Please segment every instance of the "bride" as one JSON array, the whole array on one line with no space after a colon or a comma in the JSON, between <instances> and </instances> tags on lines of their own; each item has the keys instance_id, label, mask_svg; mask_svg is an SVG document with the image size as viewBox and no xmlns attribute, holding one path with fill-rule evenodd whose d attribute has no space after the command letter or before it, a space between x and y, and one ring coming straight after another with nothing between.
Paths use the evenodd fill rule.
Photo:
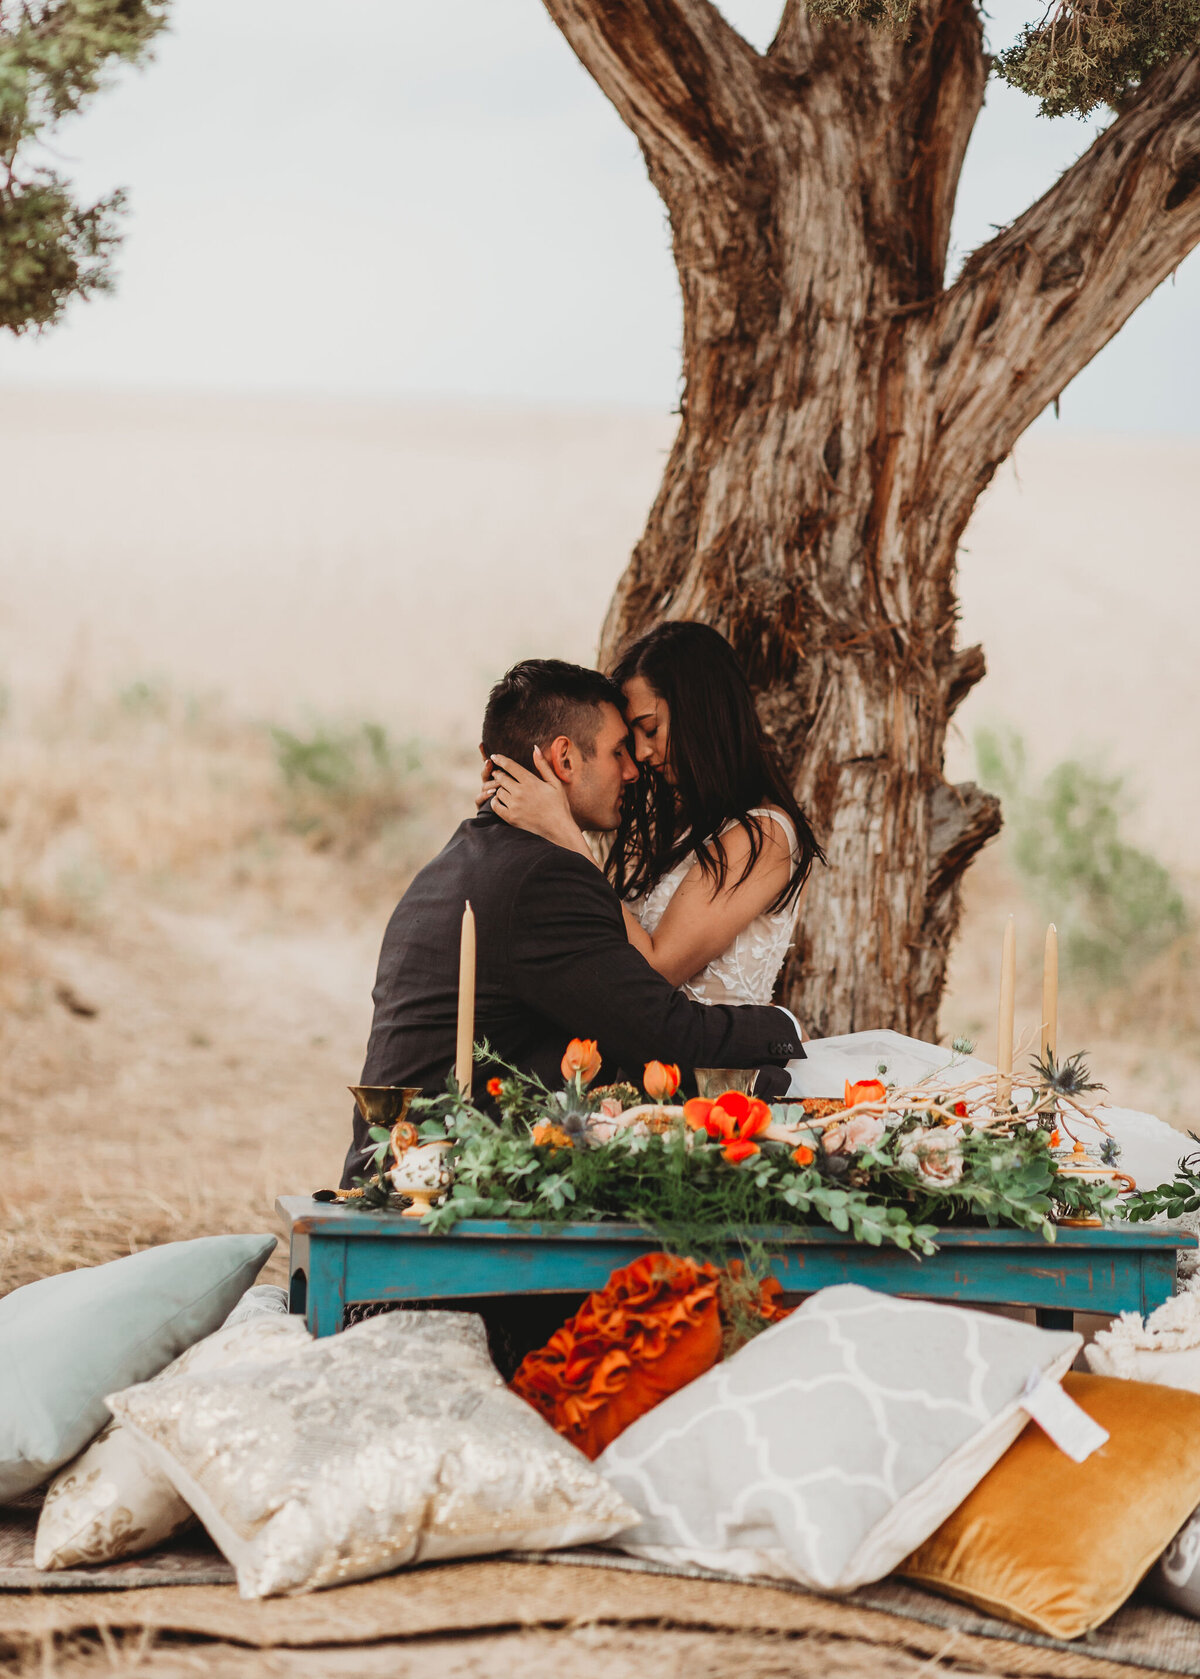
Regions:
<instances>
[{"instance_id":1,"label":"bride","mask_svg":"<svg viewBox=\"0 0 1200 1679\"><path fill-rule=\"evenodd\" d=\"M802 892L814 860L825 858L762 730L748 683L732 647L715 629L699 623L674 621L661 625L628 647L612 673L624 696L631 748L642 773L626 790L620 821L603 867L622 902L629 939L657 971L695 1000L707 1003L769 1003L792 938ZM536 748L534 774L500 754L493 756L481 796L502 819L595 861L592 850L570 813L564 789Z\"/></svg>"}]
</instances>

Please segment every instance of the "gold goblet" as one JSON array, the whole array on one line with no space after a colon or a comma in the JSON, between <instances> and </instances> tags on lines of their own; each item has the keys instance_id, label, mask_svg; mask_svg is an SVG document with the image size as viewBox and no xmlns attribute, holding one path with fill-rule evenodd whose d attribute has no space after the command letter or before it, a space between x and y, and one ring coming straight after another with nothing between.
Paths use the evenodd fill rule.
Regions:
<instances>
[{"instance_id":1,"label":"gold goblet","mask_svg":"<svg viewBox=\"0 0 1200 1679\"><path fill-rule=\"evenodd\" d=\"M756 1068L695 1068L698 1095L705 1100L714 1100L726 1092L735 1091L748 1095L752 1094L760 1069Z\"/></svg>"}]
</instances>

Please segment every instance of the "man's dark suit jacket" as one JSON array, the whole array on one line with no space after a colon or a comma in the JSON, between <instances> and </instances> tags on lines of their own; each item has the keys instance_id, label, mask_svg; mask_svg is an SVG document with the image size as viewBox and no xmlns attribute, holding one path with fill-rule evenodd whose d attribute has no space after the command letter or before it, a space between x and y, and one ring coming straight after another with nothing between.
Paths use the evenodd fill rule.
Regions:
<instances>
[{"instance_id":1,"label":"man's dark suit jacket","mask_svg":"<svg viewBox=\"0 0 1200 1679\"><path fill-rule=\"evenodd\" d=\"M639 1085L644 1064L653 1058L678 1065L688 1081L695 1066L776 1067L804 1054L791 1016L774 1007L706 1005L689 1000L654 970L628 941L618 899L600 871L585 858L485 814L462 823L442 852L418 874L395 909L384 935L374 993L374 1016L361 1083L418 1087L430 1095L444 1092L455 1056L460 930L464 902L470 899L477 923L475 1035L507 1060L558 1087L562 1054L573 1036L598 1041L606 1083L624 1074ZM361 1172L369 1149L364 1122L357 1113L342 1184ZM477 1064L473 1076L477 1095L496 1068Z\"/></svg>"}]
</instances>

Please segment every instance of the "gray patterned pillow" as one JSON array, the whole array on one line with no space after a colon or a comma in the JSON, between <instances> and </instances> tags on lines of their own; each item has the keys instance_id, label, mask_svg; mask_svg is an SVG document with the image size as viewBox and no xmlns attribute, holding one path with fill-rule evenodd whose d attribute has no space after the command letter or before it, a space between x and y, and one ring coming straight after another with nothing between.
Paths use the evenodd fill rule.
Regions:
<instances>
[{"instance_id":1,"label":"gray patterned pillow","mask_svg":"<svg viewBox=\"0 0 1200 1679\"><path fill-rule=\"evenodd\" d=\"M634 1423L597 1459L597 1466L644 1518L615 1542L620 1549L658 1561L682 1561L734 1573L794 1580L820 1590L848 1591L888 1574L951 1513L1016 1438L1027 1420L1018 1398L1033 1371L1059 1380L1078 1352L1082 1338L960 1308L899 1299L846 1284L820 1291L790 1316Z\"/></svg>"}]
</instances>

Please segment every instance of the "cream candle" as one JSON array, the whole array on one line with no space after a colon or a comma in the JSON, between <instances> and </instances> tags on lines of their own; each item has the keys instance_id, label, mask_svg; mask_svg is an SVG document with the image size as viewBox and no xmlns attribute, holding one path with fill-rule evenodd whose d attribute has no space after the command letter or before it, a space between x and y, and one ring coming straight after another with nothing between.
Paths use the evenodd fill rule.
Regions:
<instances>
[{"instance_id":1,"label":"cream candle","mask_svg":"<svg viewBox=\"0 0 1200 1679\"><path fill-rule=\"evenodd\" d=\"M474 916L469 900L465 904L461 927L455 1078L464 1095L470 1099L472 1088L476 968L476 929Z\"/></svg>"},{"instance_id":2,"label":"cream candle","mask_svg":"<svg viewBox=\"0 0 1200 1679\"><path fill-rule=\"evenodd\" d=\"M996 1108L998 1112L1007 1111L1011 1102L1014 1037L1015 991L1015 919L1011 914L1007 920L1003 939L998 1021Z\"/></svg>"},{"instance_id":3,"label":"cream candle","mask_svg":"<svg viewBox=\"0 0 1200 1679\"><path fill-rule=\"evenodd\" d=\"M1043 971L1041 1040L1041 1058L1044 1063L1048 1055L1057 1055L1058 983L1058 939L1056 925L1052 923L1048 926L1045 939Z\"/></svg>"}]
</instances>

